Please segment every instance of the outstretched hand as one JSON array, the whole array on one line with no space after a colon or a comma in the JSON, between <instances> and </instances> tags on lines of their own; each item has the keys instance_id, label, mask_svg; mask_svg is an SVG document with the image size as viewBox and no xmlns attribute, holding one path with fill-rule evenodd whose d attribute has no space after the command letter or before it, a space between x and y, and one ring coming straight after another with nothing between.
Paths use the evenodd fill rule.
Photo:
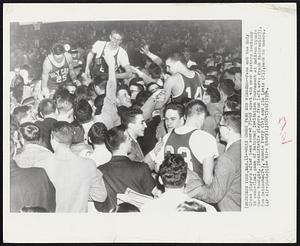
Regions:
<instances>
[{"instance_id":1,"label":"outstretched hand","mask_svg":"<svg viewBox=\"0 0 300 246\"><path fill-rule=\"evenodd\" d=\"M149 45L145 44L147 45L144 45L144 46L140 48L140 53L147 55L149 52L150 54Z\"/></svg>"}]
</instances>

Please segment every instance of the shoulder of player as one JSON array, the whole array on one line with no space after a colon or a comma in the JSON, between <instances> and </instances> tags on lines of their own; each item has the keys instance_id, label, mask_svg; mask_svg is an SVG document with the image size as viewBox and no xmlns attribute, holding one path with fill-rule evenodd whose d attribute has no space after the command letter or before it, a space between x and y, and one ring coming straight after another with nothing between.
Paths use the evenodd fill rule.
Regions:
<instances>
[{"instance_id":1,"label":"shoulder of player","mask_svg":"<svg viewBox=\"0 0 300 246\"><path fill-rule=\"evenodd\" d=\"M90 168L91 167L96 167L96 165L95 161L87 157L78 157L80 158L80 162L83 163L84 163L84 165Z\"/></svg>"},{"instance_id":2,"label":"shoulder of player","mask_svg":"<svg viewBox=\"0 0 300 246\"><path fill-rule=\"evenodd\" d=\"M98 40L92 45L96 46L94 45L106 45L104 44L108 42L105 41L102 41Z\"/></svg>"},{"instance_id":3,"label":"shoulder of player","mask_svg":"<svg viewBox=\"0 0 300 246\"><path fill-rule=\"evenodd\" d=\"M196 138L207 139L209 141L216 141L216 139L209 133L203 130L202 130L198 129L200 130L196 130L192 133L191 138L192 140L192 138Z\"/></svg>"},{"instance_id":4,"label":"shoulder of player","mask_svg":"<svg viewBox=\"0 0 300 246\"><path fill-rule=\"evenodd\" d=\"M51 62L49 56L50 55L47 55L44 60L43 65L46 66L44 65L48 66L51 66Z\"/></svg>"},{"instance_id":5,"label":"shoulder of player","mask_svg":"<svg viewBox=\"0 0 300 246\"><path fill-rule=\"evenodd\" d=\"M175 74L171 76L166 80L165 84L170 85L172 85L178 83L178 81L182 80L182 76L179 74Z\"/></svg>"},{"instance_id":6,"label":"shoulder of player","mask_svg":"<svg viewBox=\"0 0 300 246\"><path fill-rule=\"evenodd\" d=\"M120 46L119 49L119 53L124 53L122 54L128 55L126 50L124 48Z\"/></svg>"}]
</instances>

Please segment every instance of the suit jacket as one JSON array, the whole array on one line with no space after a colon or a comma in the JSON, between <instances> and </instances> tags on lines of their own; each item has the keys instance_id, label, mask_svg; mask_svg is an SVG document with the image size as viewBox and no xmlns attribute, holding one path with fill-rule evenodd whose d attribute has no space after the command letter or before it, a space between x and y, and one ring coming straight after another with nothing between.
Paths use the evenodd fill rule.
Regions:
<instances>
[{"instance_id":1,"label":"suit jacket","mask_svg":"<svg viewBox=\"0 0 300 246\"><path fill-rule=\"evenodd\" d=\"M241 140L240 140L233 143L219 158L215 167L214 173L214 177L211 185L207 186L201 186L198 181L197 184L192 184L195 188L189 192L189 195L196 198L212 204L217 203L218 208L222 211L241 211Z\"/></svg>"},{"instance_id":2,"label":"suit jacket","mask_svg":"<svg viewBox=\"0 0 300 246\"><path fill-rule=\"evenodd\" d=\"M142 162L144 159L144 155L142 150L138 142L136 141L138 140L132 139L131 144L131 148L130 152L128 156L132 161Z\"/></svg>"},{"instance_id":3,"label":"suit jacket","mask_svg":"<svg viewBox=\"0 0 300 246\"><path fill-rule=\"evenodd\" d=\"M53 126L57 121L56 119L52 118L46 118L42 121L36 121L35 123L40 129L41 137L44 143L45 143L45 147L52 151L53 153L53 150L50 141L50 137L51 131L53 127Z\"/></svg>"},{"instance_id":4,"label":"suit jacket","mask_svg":"<svg viewBox=\"0 0 300 246\"><path fill-rule=\"evenodd\" d=\"M22 168L18 167L16 163L13 161L11 162L10 177L10 212L17 212L25 206L34 207L41 207L45 208L48 212L55 212L56 202L55 189L53 185L49 179L47 174L43 168Z\"/></svg>"},{"instance_id":5,"label":"suit jacket","mask_svg":"<svg viewBox=\"0 0 300 246\"><path fill-rule=\"evenodd\" d=\"M95 206L98 211L104 212L108 212L117 205L117 193L125 193L126 188L128 187L140 193L150 196L152 195L152 191L155 186L155 182L151 175L151 172L148 166L144 163L136 162L132 161L126 156L113 156L110 162L107 163L98 167L99 170L103 173L103 177L107 192L107 198L104 203L95 202Z\"/></svg>"}]
</instances>

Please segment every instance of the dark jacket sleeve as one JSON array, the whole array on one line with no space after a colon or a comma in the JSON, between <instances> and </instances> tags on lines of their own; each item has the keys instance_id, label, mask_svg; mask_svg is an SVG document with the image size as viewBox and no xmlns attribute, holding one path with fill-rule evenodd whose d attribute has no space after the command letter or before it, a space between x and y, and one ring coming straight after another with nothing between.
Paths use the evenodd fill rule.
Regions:
<instances>
[{"instance_id":1,"label":"dark jacket sleeve","mask_svg":"<svg viewBox=\"0 0 300 246\"><path fill-rule=\"evenodd\" d=\"M153 178L151 174L151 172L147 164L143 163L139 164L141 165L142 172L141 173L141 182L144 189L146 195L152 196L152 191L154 188L156 184L155 185L155 180Z\"/></svg>"}]
</instances>

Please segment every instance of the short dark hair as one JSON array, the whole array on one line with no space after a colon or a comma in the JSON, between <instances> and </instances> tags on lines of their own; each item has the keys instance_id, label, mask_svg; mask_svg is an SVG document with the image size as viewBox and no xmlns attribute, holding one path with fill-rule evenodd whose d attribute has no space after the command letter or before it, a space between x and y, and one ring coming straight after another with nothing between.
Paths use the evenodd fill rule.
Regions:
<instances>
[{"instance_id":1,"label":"short dark hair","mask_svg":"<svg viewBox=\"0 0 300 246\"><path fill-rule=\"evenodd\" d=\"M20 131L24 139L29 142L33 143L37 143L39 142L41 137L40 134L40 129L36 124L28 122L27 122L20 125Z\"/></svg>"},{"instance_id":2,"label":"short dark hair","mask_svg":"<svg viewBox=\"0 0 300 246\"><path fill-rule=\"evenodd\" d=\"M149 91L149 88L154 85L156 85L160 90L162 87L160 85L155 82L151 82L146 85L146 90Z\"/></svg>"},{"instance_id":3,"label":"short dark hair","mask_svg":"<svg viewBox=\"0 0 300 246\"><path fill-rule=\"evenodd\" d=\"M225 95L226 94L228 96L232 95L234 93L234 89L235 85L233 81L230 79L224 79L224 81L223 79L219 85L219 91L223 91Z\"/></svg>"},{"instance_id":4,"label":"short dark hair","mask_svg":"<svg viewBox=\"0 0 300 246\"><path fill-rule=\"evenodd\" d=\"M93 111L91 106L87 100L83 99L81 99L75 104L74 111L74 116L77 121L81 124L87 123L88 122L92 119L92 115Z\"/></svg>"},{"instance_id":5,"label":"short dark hair","mask_svg":"<svg viewBox=\"0 0 300 246\"><path fill-rule=\"evenodd\" d=\"M105 83L106 84L108 78L106 77L108 76L102 75L96 75L93 79L94 86L99 86Z\"/></svg>"},{"instance_id":6,"label":"short dark hair","mask_svg":"<svg viewBox=\"0 0 300 246\"><path fill-rule=\"evenodd\" d=\"M12 113L12 115L14 115L18 121L19 123L20 121L20 120L26 116L27 116L27 112L30 110L30 106L26 105L22 105L24 106L19 106L15 108L14 109Z\"/></svg>"},{"instance_id":7,"label":"short dark hair","mask_svg":"<svg viewBox=\"0 0 300 246\"><path fill-rule=\"evenodd\" d=\"M186 118L190 117L196 114L205 114L206 117L208 114L207 108L203 101L196 99L194 99L190 101L185 105L185 109L184 114Z\"/></svg>"},{"instance_id":8,"label":"short dark hair","mask_svg":"<svg viewBox=\"0 0 300 246\"><path fill-rule=\"evenodd\" d=\"M165 116L167 110L169 110L169 109L177 111L180 117L180 118L184 116L184 107L181 103L171 102L169 103L168 103L165 107L163 111L163 115Z\"/></svg>"},{"instance_id":9,"label":"short dark hair","mask_svg":"<svg viewBox=\"0 0 300 246\"><path fill-rule=\"evenodd\" d=\"M234 130L235 132L240 134L241 132L241 112L239 111L228 111L223 113L224 124L225 124Z\"/></svg>"},{"instance_id":10,"label":"short dark hair","mask_svg":"<svg viewBox=\"0 0 300 246\"><path fill-rule=\"evenodd\" d=\"M74 103L74 95L73 95L70 93L69 92L66 88L59 88L55 93L53 97L53 100L57 102L59 100L63 102L68 102L72 104Z\"/></svg>"},{"instance_id":11,"label":"short dark hair","mask_svg":"<svg viewBox=\"0 0 300 246\"><path fill-rule=\"evenodd\" d=\"M231 68L227 70L227 71L229 74L234 75L237 73L241 73L241 68L239 67L231 67Z\"/></svg>"},{"instance_id":12,"label":"short dark hair","mask_svg":"<svg viewBox=\"0 0 300 246\"><path fill-rule=\"evenodd\" d=\"M167 58L172 60L175 61L180 61L182 64L187 65L187 62L184 55L182 54L184 53L177 52L173 53Z\"/></svg>"},{"instance_id":13,"label":"short dark hair","mask_svg":"<svg viewBox=\"0 0 300 246\"><path fill-rule=\"evenodd\" d=\"M55 112L56 110L56 105L54 101L55 100L49 99L44 99L39 103L38 108L38 112L42 114L44 116L48 115Z\"/></svg>"},{"instance_id":14,"label":"short dark hair","mask_svg":"<svg viewBox=\"0 0 300 246\"><path fill-rule=\"evenodd\" d=\"M139 208L132 204L125 202L123 203L122 203L118 205L117 206L114 211L115 212L140 212Z\"/></svg>"},{"instance_id":15,"label":"short dark hair","mask_svg":"<svg viewBox=\"0 0 300 246\"><path fill-rule=\"evenodd\" d=\"M136 85L137 84L142 85L137 82L142 81L143 81L143 79L139 77L135 78L132 78L129 83L129 87L132 85Z\"/></svg>"},{"instance_id":16,"label":"short dark hair","mask_svg":"<svg viewBox=\"0 0 300 246\"><path fill-rule=\"evenodd\" d=\"M204 85L205 87L209 86L213 86L213 87L217 88L219 83L218 80L218 78L216 76L212 75L207 75L205 78L205 80L210 80L213 82L208 85Z\"/></svg>"},{"instance_id":17,"label":"short dark hair","mask_svg":"<svg viewBox=\"0 0 300 246\"><path fill-rule=\"evenodd\" d=\"M184 201L184 202L178 205L176 209L178 211L183 211L200 212L205 212L207 211L206 207L199 203L195 201Z\"/></svg>"},{"instance_id":18,"label":"short dark hair","mask_svg":"<svg viewBox=\"0 0 300 246\"><path fill-rule=\"evenodd\" d=\"M72 144L77 144L83 142L84 140L85 131L83 127L78 121L74 120L71 124L71 125L73 128L73 135Z\"/></svg>"},{"instance_id":19,"label":"short dark hair","mask_svg":"<svg viewBox=\"0 0 300 246\"><path fill-rule=\"evenodd\" d=\"M140 84L136 83L131 83L129 86L129 90L131 86L135 86L138 87L140 92L144 91L144 87Z\"/></svg>"},{"instance_id":20,"label":"short dark hair","mask_svg":"<svg viewBox=\"0 0 300 246\"><path fill-rule=\"evenodd\" d=\"M82 85L78 87L77 87L74 94L76 99L74 100L79 101L82 99L84 99L88 101L90 99L88 93L89 95L89 91L87 86L86 85Z\"/></svg>"},{"instance_id":21,"label":"short dark hair","mask_svg":"<svg viewBox=\"0 0 300 246\"><path fill-rule=\"evenodd\" d=\"M111 129L107 132L106 143L107 148L112 152L113 152L119 149L120 145L126 141L126 137L125 132L126 129L124 125L120 125Z\"/></svg>"},{"instance_id":22,"label":"short dark hair","mask_svg":"<svg viewBox=\"0 0 300 246\"><path fill-rule=\"evenodd\" d=\"M121 38L124 38L124 33L122 31L115 29L113 29L110 34L110 35L117 34L118 34L123 37Z\"/></svg>"},{"instance_id":23,"label":"short dark hair","mask_svg":"<svg viewBox=\"0 0 300 246\"><path fill-rule=\"evenodd\" d=\"M119 85L117 88L116 95L118 95L119 91L122 90L126 90L130 96L130 93L131 95L129 87L127 85L123 84Z\"/></svg>"},{"instance_id":24,"label":"short dark hair","mask_svg":"<svg viewBox=\"0 0 300 246\"><path fill-rule=\"evenodd\" d=\"M160 66L154 63L151 63L149 67L148 66L148 71L150 75L153 79L159 79L161 75L162 71Z\"/></svg>"},{"instance_id":25,"label":"short dark hair","mask_svg":"<svg viewBox=\"0 0 300 246\"><path fill-rule=\"evenodd\" d=\"M159 170L159 176L160 176L165 187L176 188L180 188L184 186L186 180L187 174L187 165L182 156L178 154L170 154L165 157L165 158L162 164L160 165Z\"/></svg>"},{"instance_id":26,"label":"short dark hair","mask_svg":"<svg viewBox=\"0 0 300 246\"><path fill-rule=\"evenodd\" d=\"M104 101L105 95L103 94L104 95L99 95L95 98L94 103L95 108L96 106L95 115L97 115L101 114L101 113Z\"/></svg>"},{"instance_id":27,"label":"short dark hair","mask_svg":"<svg viewBox=\"0 0 300 246\"><path fill-rule=\"evenodd\" d=\"M215 72L219 73L219 71L216 67L212 66L208 66L205 71L206 74L209 74Z\"/></svg>"},{"instance_id":28,"label":"short dark hair","mask_svg":"<svg viewBox=\"0 0 300 246\"><path fill-rule=\"evenodd\" d=\"M135 104L140 107L142 107L144 104L152 94L150 91L140 91L137 95L135 100Z\"/></svg>"},{"instance_id":29,"label":"short dark hair","mask_svg":"<svg viewBox=\"0 0 300 246\"><path fill-rule=\"evenodd\" d=\"M89 130L88 134L89 140L89 145L90 143L93 147L96 144L101 144L105 143L105 141L107 133L107 128L104 124L100 122L97 122L93 124Z\"/></svg>"},{"instance_id":30,"label":"short dark hair","mask_svg":"<svg viewBox=\"0 0 300 246\"><path fill-rule=\"evenodd\" d=\"M240 95L234 94L228 97L227 98L225 102L225 104L230 110L231 111L237 111L241 110L241 99Z\"/></svg>"},{"instance_id":31,"label":"short dark hair","mask_svg":"<svg viewBox=\"0 0 300 246\"><path fill-rule=\"evenodd\" d=\"M51 49L51 52L56 55L59 55L64 53L65 51L63 44L61 41L57 41L59 42L54 43Z\"/></svg>"},{"instance_id":32,"label":"short dark hair","mask_svg":"<svg viewBox=\"0 0 300 246\"><path fill-rule=\"evenodd\" d=\"M71 145L73 138L74 132L73 128L71 124L65 121L59 121L55 122L51 130L51 135L60 143L64 144Z\"/></svg>"},{"instance_id":33,"label":"short dark hair","mask_svg":"<svg viewBox=\"0 0 300 246\"><path fill-rule=\"evenodd\" d=\"M206 90L206 93L210 96L211 100L211 103L216 103L220 101L220 92L215 87L209 86L208 86Z\"/></svg>"},{"instance_id":34,"label":"short dark hair","mask_svg":"<svg viewBox=\"0 0 300 246\"><path fill-rule=\"evenodd\" d=\"M128 128L129 123L135 123L136 117L136 116L141 114L142 115L143 115L143 111L141 109L137 108L133 108L129 109L126 113L122 114L121 115L121 121L123 125L127 128Z\"/></svg>"}]
</instances>

